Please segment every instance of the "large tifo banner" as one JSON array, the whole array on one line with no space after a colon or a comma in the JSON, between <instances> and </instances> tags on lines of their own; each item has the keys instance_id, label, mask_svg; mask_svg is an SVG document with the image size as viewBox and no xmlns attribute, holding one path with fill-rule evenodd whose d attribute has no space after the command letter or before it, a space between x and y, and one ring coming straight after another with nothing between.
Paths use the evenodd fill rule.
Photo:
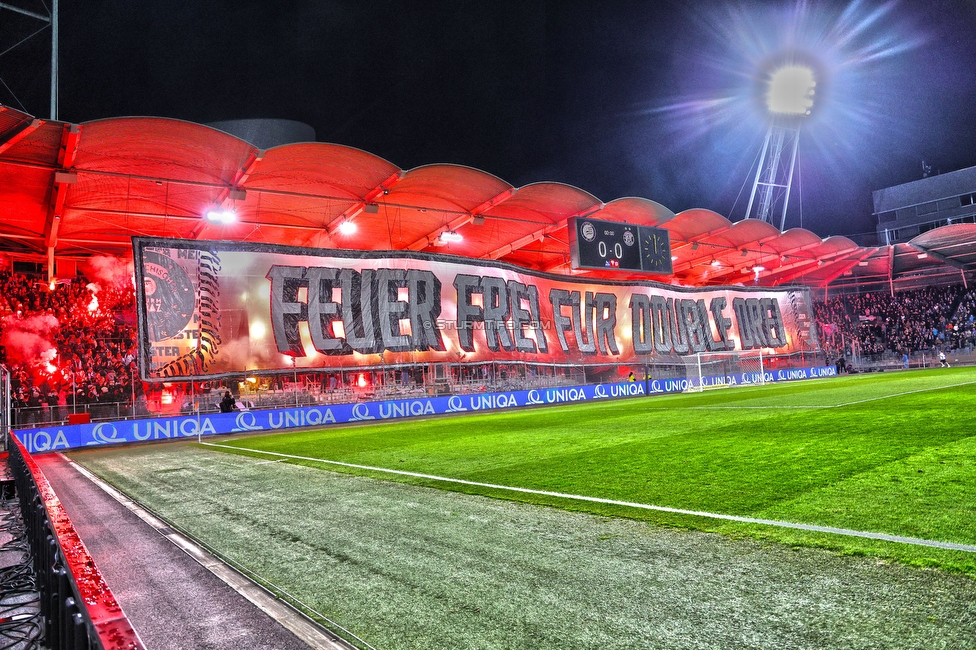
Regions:
<instances>
[{"instance_id":1,"label":"large tifo banner","mask_svg":"<svg viewBox=\"0 0 976 650\"><path fill-rule=\"evenodd\" d=\"M701 386L730 386L814 379L836 376L836 368L819 366L784 370L766 370L761 376L758 371L689 379L653 379L645 381L545 388L505 392L403 399L225 413L217 413L46 427L18 430L13 432L31 454L115 443L131 443L238 433L271 433L282 429L350 423L362 423L441 414L458 414L600 400L638 397L657 394L681 392Z\"/></svg>"},{"instance_id":2,"label":"large tifo banner","mask_svg":"<svg viewBox=\"0 0 976 650\"><path fill-rule=\"evenodd\" d=\"M809 292L804 289L751 289L738 286L696 291L647 281L598 281L533 272L509 265L460 257L403 252L312 249L246 243L133 238L140 331L140 365L145 381L240 375L249 372L291 372L297 369L394 367L438 362L465 363L520 361L561 365L640 362L666 356L763 348L772 354L816 349Z\"/></svg>"}]
</instances>

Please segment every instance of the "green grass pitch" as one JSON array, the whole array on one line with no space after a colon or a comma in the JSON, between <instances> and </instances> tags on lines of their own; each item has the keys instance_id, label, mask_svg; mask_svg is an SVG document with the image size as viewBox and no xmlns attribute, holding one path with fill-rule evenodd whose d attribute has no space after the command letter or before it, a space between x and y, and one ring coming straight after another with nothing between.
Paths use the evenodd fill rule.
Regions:
<instances>
[{"instance_id":1,"label":"green grass pitch","mask_svg":"<svg viewBox=\"0 0 976 650\"><path fill-rule=\"evenodd\" d=\"M380 642L379 647L874 647L904 623L897 647L972 647L959 639L976 639L976 553L712 519L516 492L298 460L266 453L286 454L491 484L748 517L828 526L976 546L976 441L972 406L976 403L976 368L878 374L698 393L212 440L222 446L154 445L73 454L79 461L204 542ZM650 561L634 549L662 542L686 573L680 581L717 595L721 586L698 584L702 573L729 571L730 557L742 552L751 558L744 571L774 592L730 614L726 600L744 598L738 591L705 607L710 612L680 614L667 631L627 596L636 587L605 566L634 561L624 572L632 576ZM546 531L558 548L532 552L566 557L579 570L560 578L521 556L527 541L513 532L510 540L496 530L508 526ZM325 554L324 574L361 585L357 592L305 584L288 566L297 560L295 544L311 556ZM805 620L799 612L788 614L803 630L745 620L769 620L764 603L827 598L818 615L825 620ZM579 572L606 581L606 602L581 597L568 586ZM493 556L459 572L428 566L426 556ZM713 645L680 631L700 615L716 628ZM874 624L846 626L871 597L882 592ZM820 578L846 584L832 601L830 588L816 596L803 590ZM936 613L902 596L933 600L935 593L953 598ZM401 638L384 621L402 621L404 616L417 620L407 638ZM512 562L523 562L535 582L526 586L509 574ZM679 587L660 585L650 596L665 603ZM785 562L800 573L772 576L770 567ZM522 604L513 610L488 611L510 596ZM346 541L359 551L333 548L330 538L358 537ZM390 608L367 605L364 592L385 600ZM501 534L489 550L469 546ZM540 588L552 607L536 611ZM610 623L606 605L626 620ZM505 590L529 593L523 602ZM361 548L367 536L380 547ZM822 612L838 606L837 618ZM487 531L485 521L503 521ZM687 530L724 533L717 537Z\"/></svg>"}]
</instances>

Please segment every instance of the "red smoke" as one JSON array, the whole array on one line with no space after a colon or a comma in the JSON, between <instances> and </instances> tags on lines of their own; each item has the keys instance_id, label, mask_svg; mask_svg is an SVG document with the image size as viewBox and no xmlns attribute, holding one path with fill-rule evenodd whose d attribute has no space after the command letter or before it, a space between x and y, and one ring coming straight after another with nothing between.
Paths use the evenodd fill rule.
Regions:
<instances>
[{"instance_id":1,"label":"red smoke","mask_svg":"<svg viewBox=\"0 0 976 650\"><path fill-rule=\"evenodd\" d=\"M87 263L85 269L86 276L94 281L87 286L93 293L98 295L89 306L89 311L93 312L100 307L105 310L114 310L121 304L125 304L129 302L128 296L134 288L134 271L133 262L129 260L102 255L90 258Z\"/></svg>"},{"instance_id":2,"label":"red smoke","mask_svg":"<svg viewBox=\"0 0 976 650\"><path fill-rule=\"evenodd\" d=\"M101 289L117 288L122 289L134 284L134 270L132 261L104 255L91 257L87 262L86 275L98 284Z\"/></svg>"},{"instance_id":3,"label":"red smoke","mask_svg":"<svg viewBox=\"0 0 976 650\"><path fill-rule=\"evenodd\" d=\"M57 356L57 349L52 341L53 333L60 326L58 321L52 314L40 314L26 319L16 315L8 316L2 319L2 335L0 335L0 345L4 346L8 360L31 368L35 374L46 368Z\"/></svg>"}]
</instances>

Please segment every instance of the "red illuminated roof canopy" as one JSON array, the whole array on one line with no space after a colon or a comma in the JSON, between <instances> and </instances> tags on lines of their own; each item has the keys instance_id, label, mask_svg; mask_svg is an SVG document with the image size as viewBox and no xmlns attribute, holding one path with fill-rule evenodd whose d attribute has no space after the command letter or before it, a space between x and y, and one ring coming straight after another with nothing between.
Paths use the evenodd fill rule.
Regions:
<instances>
[{"instance_id":1,"label":"red illuminated roof canopy","mask_svg":"<svg viewBox=\"0 0 976 650\"><path fill-rule=\"evenodd\" d=\"M900 247L862 248L843 236L824 239L802 228L781 232L766 223L749 219L734 224L712 210L692 209L676 215L661 204L642 198L622 198L605 203L583 190L560 183L536 183L517 188L486 172L458 165L435 164L404 171L388 161L352 147L322 143L289 144L265 150L207 126L165 118L114 118L78 124L41 120L0 105L0 247L10 255L42 261L76 259L98 254L129 255L131 236L250 241L325 248L431 251L508 262L525 268L570 274L567 221L573 215L667 228L675 257L673 276L649 276L664 282L685 285L801 283L820 287L850 279L880 283L895 281L903 267L923 276L956 275L976 263L972 232L938 229ZM231 224L211 223L203 215L215 207L235 210L238 219ZM571 271L582 276L626 278L617 272ZM342 235L337 228L346 220L356 224L355 233ZM460 241L442 243L442 232L460 234ZM969 240L969 246L960 246L959 237ZM923 249L933 254L918 258Z\"/></svg>"}]
</instances>

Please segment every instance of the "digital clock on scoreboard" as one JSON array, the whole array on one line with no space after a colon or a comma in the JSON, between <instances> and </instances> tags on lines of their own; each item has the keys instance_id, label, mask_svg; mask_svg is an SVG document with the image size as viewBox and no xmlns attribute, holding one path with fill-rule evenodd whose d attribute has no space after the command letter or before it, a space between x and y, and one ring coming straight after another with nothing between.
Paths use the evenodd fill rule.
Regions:
<instances>
[{"instance_id":1,"label":"digital clock on scoreboard","mask_svg":"<svg viewBox=\"0 0 976 650\"><path fill-rule=\"evenodd\" d=\"M576 217L569 220L569 232L572 269L616 269L651 273L670 274L672 270L669 234L667 229Z\"/></svg>"}]
</instances>

